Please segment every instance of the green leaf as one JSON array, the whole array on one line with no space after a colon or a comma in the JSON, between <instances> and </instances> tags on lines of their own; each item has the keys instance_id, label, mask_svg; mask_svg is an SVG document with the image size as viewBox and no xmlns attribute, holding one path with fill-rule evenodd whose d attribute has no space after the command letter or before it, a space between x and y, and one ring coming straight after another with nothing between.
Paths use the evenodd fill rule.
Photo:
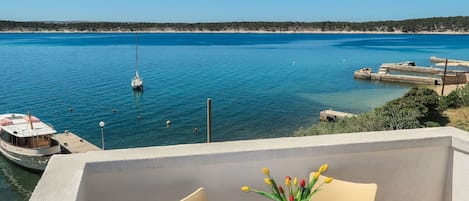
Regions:
<instances>
[{"instance_id":1,"label":"green leaf","mask_svg":"<svg viewBox=\"0 0 469 201\"><path fill-rule=\"evenodd\" d=\"M270 178L272 182L273 191L279 195L280 195L280 193L277 185L273 177L270 176Z\"/></svg>"},{"instance_id":2,"label":"green leaf","mask_svg":"<svg viewBox=\"0 0 469 201\"><path fill-rule=\"evenodd\" d=\"M313 178L313 179L307 186L307 188L311 189L316 183L318 180L318 179Z\"/></svg>"},{"instance_id":3,"label":"green leaf","mask_svg":"<svg viewBox=\"0 0 469 201\"><path fill-rule=\"evenodd\" d=\"M262 191L260 191L253 189L250 190L258 194L266 197L276 201L284 201L275 194L273 193L269 193Z\"/></svg>"},{"instance_id":4,"label":"green leaf","mask_svg":"<svg viewBox=\"0 0 469 201\"><path fill-rule=\"evenodd\" d=\"M309 196L310 194L310 188L305 188L303 193L302 194L302 198L305 198Z\"/></svg>"}]
</instances>

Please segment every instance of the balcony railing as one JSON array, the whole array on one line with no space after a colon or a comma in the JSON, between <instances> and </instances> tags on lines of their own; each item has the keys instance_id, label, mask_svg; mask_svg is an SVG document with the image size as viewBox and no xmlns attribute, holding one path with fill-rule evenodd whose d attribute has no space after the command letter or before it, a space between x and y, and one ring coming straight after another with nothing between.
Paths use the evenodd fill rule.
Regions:
<instances>
[{"instance_id":1,"label":"balcony railing","mask_svg":"<svg viewBox=\"0 0 469 201\"><path fill-rule=\"evenodd\" d=\"M241 186L248 185L267 190L267 186L263 182L262 167L269 167L272 175L282 182L286 175L307 178L310 172L315 170L323 163L329 163L327 175L343 180L366 183L371 182L378 184L376 201L466 201L469 196L469 133L452 127L330 135L282 138L168 146L101 151L70 155L57 155L53 157L32 195L31 200L49 200L53 201L84 200L116 201L123 200L153 200L172 201L181 199L199 187L205 187L209 199L214 201L265 200L264 198L252 193L247 194L239 190Z\"/></svg>"}]
</instances>

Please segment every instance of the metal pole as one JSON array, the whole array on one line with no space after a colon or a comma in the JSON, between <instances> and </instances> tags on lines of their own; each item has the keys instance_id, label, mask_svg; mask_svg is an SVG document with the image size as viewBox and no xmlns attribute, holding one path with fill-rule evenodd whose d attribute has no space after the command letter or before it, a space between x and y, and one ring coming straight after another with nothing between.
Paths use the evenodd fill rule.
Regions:
<instances>
[{"instance_id":1,"label":"metal pole","mask_svg":"<svg viewBox=\"0 0 469 201\"><path fill-rule=\"evenodd\" d=\"M207 143L210 143L211 141L211 100L209 97L207 100Z\"/></svg>"},{"instance_id":2,"label":"metal pole","mask_svg":"<svg viewBox=\"0 0 469 201\"><path fill-rule=\"evenodd\" d=\"M101 130L102 144L102 149L103 151L105 149L104 144L104 128L105 124L102 120L99 124L100 128L101 126Z\"/></svg>"},{"instance_id":3,"label":"metal pole","mask_svg":"<svg viewBox=\"0 0 469 201\"><path fill-rule=\"evenodd\" d=\"M105 149L104 144L104 129L105 128L101 127L102 141L102 150L104 150Z\"/></svg>"},{"instance_id":4,"label":"metal pole","mask_svg":"<svg viewBox=\"0 0 469 201\"><path fill-rule=\"evenodd\" d=\"M444 90L446 75L447 71L447 67L448 59L446 58L445 62L445 66L443 80L441 94L442 97L444 94Z\"/></svg>"}]
</instances>

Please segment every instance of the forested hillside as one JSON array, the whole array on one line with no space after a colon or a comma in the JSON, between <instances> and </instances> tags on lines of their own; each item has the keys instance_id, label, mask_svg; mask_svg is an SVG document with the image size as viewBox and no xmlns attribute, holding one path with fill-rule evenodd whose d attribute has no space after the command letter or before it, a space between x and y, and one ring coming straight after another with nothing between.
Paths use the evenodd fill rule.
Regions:
<instances>
[{"instance_id":1,"label":"forested hillside","mask_svg":"<svg viewBox=\"0 0 469 201\"><path fill-rule=\"evenodd\" d=\"M115 22L29 22L7 21L0 21L0 31L4 32L8 31L17 32L39 32L43 31L64 32L123 32L144 31L163 32L167 31L184 32L199 31L208 32L212 31L223 32L255 32L259 31L264 32L330 32L396 32L410 33L427 32L469 32L469 16L459 16L457 17L441 17L395 21L352 22L249 22L234 22L212 23L137 23Z\"/></svg>"}]
</instances>

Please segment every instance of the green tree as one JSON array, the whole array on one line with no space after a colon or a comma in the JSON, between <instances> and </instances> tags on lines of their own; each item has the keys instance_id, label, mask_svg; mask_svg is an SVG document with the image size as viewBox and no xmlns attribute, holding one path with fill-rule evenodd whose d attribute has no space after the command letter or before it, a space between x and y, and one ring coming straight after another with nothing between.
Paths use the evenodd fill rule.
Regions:
<instances>
[{"instance_id":1,"label":"green tree","mask_svg":"<svg viewBox=\"0 0 469 201\"><path fill-rule=\"evenodd\" d=\"M440 105L439 96L432 89L415 87L411 89L401 97L386 103L386 104L370 112L364 113L357 116L343 119L336 122L322 122L307 128L301 128L293 134L296 136L313 135L339 133L341 133L375 131L386 130L407 129L439 125L439 123L432 121L435 118L441 117L439 109Z\"/></svg>"}]
</instances>

